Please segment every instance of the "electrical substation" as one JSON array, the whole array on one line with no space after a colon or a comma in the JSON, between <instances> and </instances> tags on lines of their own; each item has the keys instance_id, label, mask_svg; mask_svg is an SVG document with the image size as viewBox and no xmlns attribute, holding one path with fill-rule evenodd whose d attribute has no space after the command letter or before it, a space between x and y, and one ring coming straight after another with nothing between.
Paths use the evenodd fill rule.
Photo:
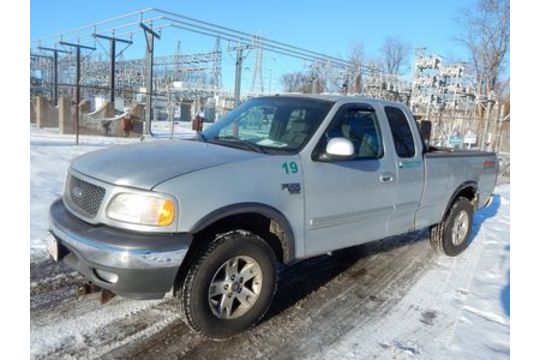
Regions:
<instances>
[{"instance_id":1,"label":"electrical substation","mask_svg":"<svg viewBox=\"0 0 540 360\"><path fill-rule=\"evenodd\" d=\"M58 127L62 134L78 134L102 134L110 136L153 136L163 129L174 129L174 123L191 121L197 114L203 113L205 122L217 121L233 108L248 97L288 92L327 93L373 97L403 102L410 107L418 120L430 120L433 124L432 144L445 147L474 148L509 151L509 110L506 103L491 93L485 94L474 77L469 63L450 61L426 49L416 49L410 71L406 74L388 74L379 67L341 58L305 48L164 10L149 8L125 14L74 29L64 31L32 42L30 54L31 86L30 112L32 121L39 127ZM303 73L302 85L288 89L280 80L284 73ZM198 39L190 48L197 51L183 52L185 33Z\"/></svg>"}]
</instances>

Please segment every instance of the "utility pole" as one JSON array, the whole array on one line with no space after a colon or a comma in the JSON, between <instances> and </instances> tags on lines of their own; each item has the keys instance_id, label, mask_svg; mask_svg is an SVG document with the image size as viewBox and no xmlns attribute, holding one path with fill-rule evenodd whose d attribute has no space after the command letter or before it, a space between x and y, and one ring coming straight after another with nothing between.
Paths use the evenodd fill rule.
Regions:
<instances>
[{"instance_id":1,"label":"utility pole","mask_svg":"<svg viewBox=\"0 0 540 360\"><path fill-rule=\"evenodd\" d=\"M236 47L235 76L234 99L234 106L237 107L240 103L241 80L241 76L243 60L244 60L243 53L244 47Z\"/></svg>"},{"instance_id":2,"label":"utility pole","mask_svg":"<svg viewBox=\"0 0 540 360\"><path fill-rule=\"evenodd\" d=\"M109 79L110 83L110 101L113 107L114 110L115 107L115 103L114 105L115 99L115 68L116 46L116 40L111 38L110 43L110 75Z\"/></svg>"},{"instance_id":3,"label":"utility pole","mask_svg":"<svg viewBox=\"0 0 540 360\"><path fill-rule=\"evenodd\" d=\"M251 92L253 94L257 93L261 94L264 93L264 81L262 76L263 68L263 50L261 46L262 42L259 37L254 37L255 57L255 65L253 73Z\"/></svg>"},{"instance_id":4,"label":"utility pole","mask_svg":"<svg viewBox=\"0 0 540 360\"><path fill-rule=\"evenodd\" d=\"M173 77L173 81L176 80L180 80L180 64L181 46L181 42L179 39L177 42L177 47L175 65L175 76Z\"/></svg>"},{"instance_id":5,"label":"utility pole","mask_svg":"<svg viewBox=\"0 0 540 360\"><path fill-rule=\"evenodd\" d=\"M488 97L487 102L487 113L484 113L483 130L482 136L481 151L485 150L486 146L487 136L488 138L488 132L490 124L490 120L492 116L492 111L494 100Z\"/></svg>"},{"instance_id":6,"label":"utility pole","mask_svg":"<svg viewBox=\"0 0 540 360\"><path fill-rule=\"evenodd\" d=\"M240 103L241 79L241 75L243 60L244 60L243 56L243 52L244 48L240 46L236 48L235 74L235 78L234 99L234 107L236 108ZM235 121L232 125L233 136L238 137L239 130L238 125Z\"/></svg>"},{"instance_id":7,"label":"utility pole","mask_svg":"<svg viewBox=\"0 0 540 360\"><path fill-rule=\"evenodd\" d=\"M53 97L54 105L57 106L58 104L58 54L61 53L68 53L70 52L54 48L42 47L40 45L39 49L42 50L49 51L53 52Z\"/></svg>"},{"instance_id":8,"label":"utility pole","mask_svg":"<svg viewBox=\"0 0 540 360\"><path fill-rule=\"evenodd\" d=\"M149 134L151 135L151 124L152 104L153 82L153 72L154 50L154 38L160 39L160 35L145 24L143 23L141 18L140 27L144 30L146 42L145 67L145 78L146 96L146 100L144 118L144 132L143 137Z\"/></svg>"},{"instance_id":9,"label":"utility pole","mask_svg":"<svg viewBox=\"0 0 540 360\"><path fill-rule=\"evenodd\" d=\"M213 71L213 75L214 95L217 95L219 90L221 90L222 86L222 79L221 75L222 65L222 57L221 42L219 36L216 40L214 54Z\"/></svg>"},{"instance_id":10,"label":"utility pole","mask_svg":"<svg viewBox=\"0 0 540 360\"><path fill-rule=\"evenodd\" d=\"M110 75L109 79L110 85L110 100L114 108L115 94L115 75L116 53L116 43L118 42L125 43L130 45L134 43L130 40L122 39L114 37L114 32L112 36L108 36L96 34L94 32L93 37L108 40L110 43L110 49L109 53L110 59Z\"/></svg>"},{"instance_id":11,"label":"utility pole","mask_svg":"<svg viewBox=\"0 0 540 360\"><path fill-rule=\"evenodd\" d=\"M80 117L79 105L81 100L80 97L80 84L81 80L80 78L81 56L81 49L95 50L95 48L93 47L81 45L78 43L71 43L62 41L58 43L64 46L74 47L76 50L76 110L75 124L76 140L76 145L80 144L79 143L79 131L80 133L79 124L79 115Z\"/></svg>"}]
</instances>

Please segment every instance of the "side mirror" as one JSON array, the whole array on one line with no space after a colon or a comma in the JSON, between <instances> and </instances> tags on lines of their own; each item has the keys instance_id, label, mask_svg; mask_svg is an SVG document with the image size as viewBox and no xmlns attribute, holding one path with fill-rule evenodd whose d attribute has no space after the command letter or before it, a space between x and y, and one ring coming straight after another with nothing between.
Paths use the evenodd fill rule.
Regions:
<instances>
[{"instance_id":1,"label":"side mirror","mask_svg":"<svg viewBox=\"0 0 540 360\"><path fill-rule=\"evenodd\" d=\"M426 145L429 145L431 136L432 125L431 121L424 120L420 122L419 126L421 135Z\"/></svg>"},{"instance_id":2,"label":"side mirror","mask_svg":"<svg viewBox=\"0 0 540 360\"><path fill-rule=\"evenodd\" d=\"M341 137L330 139L326 147L324 157L329 160L349 160L355 156L354 146L352 142L348 139Z\"/></svg>"}]
</instances>

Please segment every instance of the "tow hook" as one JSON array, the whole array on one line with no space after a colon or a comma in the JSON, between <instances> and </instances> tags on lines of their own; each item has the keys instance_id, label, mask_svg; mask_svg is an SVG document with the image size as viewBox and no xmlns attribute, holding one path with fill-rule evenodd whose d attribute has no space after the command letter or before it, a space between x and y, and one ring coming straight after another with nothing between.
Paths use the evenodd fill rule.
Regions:
<instances>
[{"instance_id":1,"label":"tow hook","mask_svg":"<svg viewBox=\"0 0 540 360\"><path fill-rule=\"evenodd\" d=\"M101 295L100 300L102 305L108 303L111 299L115 297L117 295L106 289L104 289L94 284L90 283L86 283L84 284L83 284L77 288L77 296L80 297L94 293L99 292L101 292Z\"/></svg>"}]
</instances>

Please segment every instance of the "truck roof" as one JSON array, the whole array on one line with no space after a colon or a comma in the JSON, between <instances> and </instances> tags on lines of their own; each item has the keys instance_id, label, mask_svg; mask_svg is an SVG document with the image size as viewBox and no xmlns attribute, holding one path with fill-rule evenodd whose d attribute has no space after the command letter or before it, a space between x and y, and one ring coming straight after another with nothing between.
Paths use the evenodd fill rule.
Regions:
<instances>
[{"instance_id":1,"label":"truck roof","mask_svg":"<svg viewBox=\"0 0 540 360\"><path fill-rule=\"evenodd\" d=\"M392 103L397 104L401 104L401 103L379 99L371 97L361 96L342 95L330 94L311 94L289 93L278 93L274 95L270 95L260 96L265 98L270 97L280 97L303 98L308 98L326 101L336 102L340 101L355 100L375 102L386 104L390 104Z\"/></svg>"}]
</instances>

